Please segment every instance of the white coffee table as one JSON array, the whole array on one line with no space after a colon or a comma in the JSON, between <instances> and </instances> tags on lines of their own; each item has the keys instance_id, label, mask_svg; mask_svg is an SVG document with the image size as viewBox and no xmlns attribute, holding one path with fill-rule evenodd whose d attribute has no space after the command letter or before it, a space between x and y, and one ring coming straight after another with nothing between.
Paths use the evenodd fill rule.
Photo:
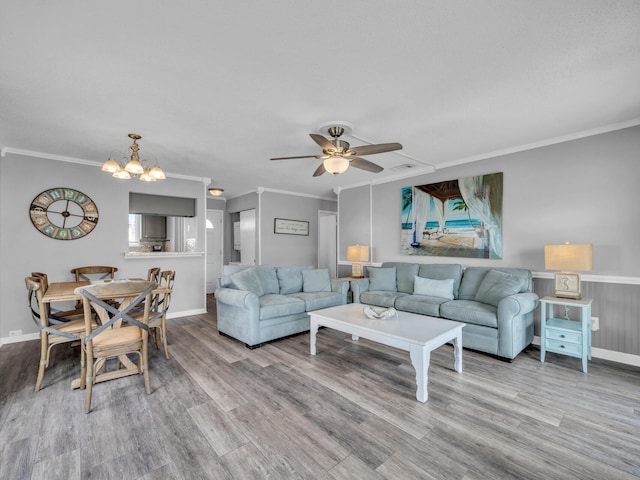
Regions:
<instances>
[{"instance_id":1,"label":"white coffee table","mask_svg":"<svg viewBox=\"0 0 640 480\"><path fill-rule=\"evenodd\" d=\"M458 373L462 373L462 329L466 324L453 321L404 312L399 312L396 318L383 320L373 320L366 317L363 312L363 304L348 304L310 312L310 355L316 355L316 337L319 326L323 326L351 334L355 342L360 337L409 352L412 364L416 372L416 380L417 386L416 397L419 402L426 402L428 398L427 386L428 382L428 371L430 360L430 352L448 342L454 342L454 368Z\"/></svg>"}]
</instances>

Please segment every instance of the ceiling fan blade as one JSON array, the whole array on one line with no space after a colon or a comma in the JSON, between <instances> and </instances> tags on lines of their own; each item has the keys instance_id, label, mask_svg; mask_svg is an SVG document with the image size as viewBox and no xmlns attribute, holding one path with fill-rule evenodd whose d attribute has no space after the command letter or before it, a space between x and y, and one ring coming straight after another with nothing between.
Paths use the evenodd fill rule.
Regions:
<instances>
[{"instance_id":1,"label":"ceiling fan blade","mask_svg":"<svg viewBox=\"0 0 640 480\"><path fill-rule=\"evenodd\" d=\"M376 164L367 160L357 157L348 157L350 161L350 166L371 172L378 173L384 170L383 168Z\"/></svg>"},{"instance_id":2,"label":"ceiling fan blade","mask_svg":"<svg viewBox=\"0 0 640 480\"><path fill-rule=\"evenodd\" d=\"M355 155L366 155L387 152L398 150L403 148L400 143L386 143L384 144L366 145L350 148L349 151L353 151Z\"/></svg>"},{"instance_id":3,"label":"ceiling fan blade","mask_svg":"<svg viewBox=\"0 0 640 480\"><path fill-rule=\"evenodd\" d=\"M321 163L314 173L312 177L316 177L320 176L326 172L326 170L323 163Z\"/></svg>"},{"instance_id":4,"label":"ceiling fan blade","mask_svg":"<svg viewBox=\"0 0 640 480\"><path fill-rule=\"evenodd\" d=\"M288 160L292 159L311 158L320 158L323 156L321 155L307 155L305 156L300 156L280 157L272 158L269 160Z\"/></svg>"},{"instance_id":5,"label":"ceiling fan blade","mask_svg":"<svg viewBox=\"0 0 640 480\"><path fill-rule=\"evenodd\" d=\"M335 151L336 149L335 145L334 145L328 140L323 136L318 134L310 134L310 136L318 145L324 149L332 150Z\"/></svg>"}]
</instances>

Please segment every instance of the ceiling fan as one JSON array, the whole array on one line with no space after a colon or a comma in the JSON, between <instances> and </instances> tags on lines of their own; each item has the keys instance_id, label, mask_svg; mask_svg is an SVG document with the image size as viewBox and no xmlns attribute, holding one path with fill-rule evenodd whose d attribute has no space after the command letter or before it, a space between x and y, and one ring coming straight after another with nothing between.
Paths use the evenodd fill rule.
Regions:
<instances>
[{"instance_id":1,"label":"ceiling fan","mask_svg":"<svg viewBox=\"0 0 640 480\"><path fill-rule=\"evenodd\" d=\"M344 172L350 166L374 173L382 172L383 168L376 164L360 157L360 156L393 151L402 149L401 143L390 143L350 147L349 143L338 138L345 132L345 127L340 125L328 126L327 133L334 139L330 140L319 134L310 134L310 136L322 149L323 154L317 155L311 155L284 157L271 158L271 160L285 160L305 158L315 158L323 160L312 176L316 177L326 172L336 175Z\"/></svg>"}]
</instances>

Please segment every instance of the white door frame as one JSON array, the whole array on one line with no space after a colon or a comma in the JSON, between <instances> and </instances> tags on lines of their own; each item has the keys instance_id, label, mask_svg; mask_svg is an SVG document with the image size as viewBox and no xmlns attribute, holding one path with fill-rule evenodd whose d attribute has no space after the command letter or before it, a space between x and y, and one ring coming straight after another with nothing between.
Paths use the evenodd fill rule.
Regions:
<instances>
[{"instance_id":1,"label":"white door frame","mask_svg":"<svg viewBox=\"0 0 640 480\"><path fill-rule=\"evenodd\" d=\"M220 225L219 232L220 256L219 261L220 269L220 273L222 273L222 267L224 264L224 211L219 209L206 209L205 233L206 236L205 241L205 291L209 290L208 289L208 277L207 273L208 265L208 257L210 253L208 250L208 236L211 234L209 229L206 228L206 222L208 219L209 212L215 212L220 214ZM215 286L214 289L215 292Z\"/></svg>"},{"instance_id":2,"label":"white door frame","mask_svg":"<svg viewBox=\"0 0 640 480\"><path fill-rule=\"evenodd\" d=\"M328 238L332 234L334 242L333 245L335 255L332 262L333 264L333 272L329 269L331 274L332 272L337 278L338 270L338 240L337 231L338 225L337 212L331 211L318 210L318 265L320 268L321 262L321 245L325 242L329 241ZM330 232L323 228L323 222L321 221L322 217L328 217L330 216L335 218L335 227Z\"/></svg>"}]
</instances>

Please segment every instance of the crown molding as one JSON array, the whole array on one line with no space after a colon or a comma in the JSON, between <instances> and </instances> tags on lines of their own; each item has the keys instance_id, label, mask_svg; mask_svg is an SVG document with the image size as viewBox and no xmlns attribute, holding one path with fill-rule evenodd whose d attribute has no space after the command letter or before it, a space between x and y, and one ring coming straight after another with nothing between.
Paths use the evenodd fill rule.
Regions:
<instances>
[{"instance_id":1,"label":"crown molding","mask_svg":"<svg viewBox=\"0 0 640 480\"><path fill-rule=\"evenodd\" d=\"M47 153L21 149L10 147L3 147L0 151L0 156L5 157L7 153L11 154L44 159L91 166L99 168L101 167L103 162L99 162L83 159ZM202 182L206 181L204 177L199 177L172 173L164 172L167 177L185 180Z\"/></svg>"}]
</instances>

